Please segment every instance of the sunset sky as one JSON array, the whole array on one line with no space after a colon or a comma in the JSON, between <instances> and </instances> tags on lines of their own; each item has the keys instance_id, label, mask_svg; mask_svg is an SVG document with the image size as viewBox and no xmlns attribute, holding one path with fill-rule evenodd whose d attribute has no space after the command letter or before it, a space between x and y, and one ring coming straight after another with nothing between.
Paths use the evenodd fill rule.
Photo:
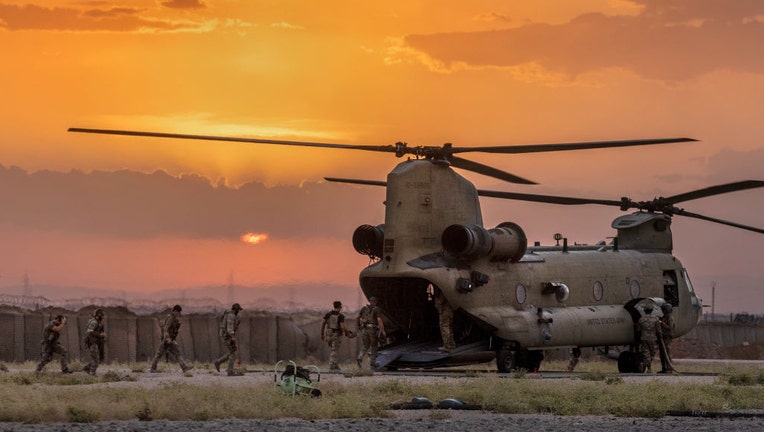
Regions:
<instances>
[{"instance_id":1,"label":"sunset sky","mask_svg":"<svg viewBox=\"0 0 764 432\"><path fill-rule=\"evenodd\" d=\"M233 282L251 287L287 284L347 287L348 301L357 299L357 274L369 260L353 251L350 238L356 225L383 223L384 189L324 183L323 176L381 180L399 161L389 154L245 144L70 134L68 127L118 129L378 145L391 144L477 146L690 136L699 142L635 148L522 155L468 155L472 159L538 182L535 186L506 184L474 173L460 172L482 189L614 199L626 196L642 201L738 180L764 180L764 54L764 3L758 0L658 0L430 1L128 0L124 1L0 0L0 203L0 292L17 292L26 274L32 287L55 286L140 294ZM685 263L705 304L711 302L711 284L716 283L716 311L764 313L764 236L698 220L676 217L673 223L675 254ZM556 231L578 243L593 243L615 234L609 223L621 213L617 208L553 206L483 198L485 226L511 220L523 227L530 240L550 244ZM754 190L683 203L686 210L759 227L764 226L764 190ZM247 233L267 235L257 244L241 241Z\"/></svg>"}]
</instances>

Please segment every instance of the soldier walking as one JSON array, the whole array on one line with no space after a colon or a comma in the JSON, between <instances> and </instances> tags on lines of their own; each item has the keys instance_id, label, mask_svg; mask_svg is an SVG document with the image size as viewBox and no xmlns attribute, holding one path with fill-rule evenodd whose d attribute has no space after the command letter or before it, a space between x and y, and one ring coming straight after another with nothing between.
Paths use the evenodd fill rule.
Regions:
<instances>
[{"instance_id":1,"label":"soldier walking","mask_svg":"<svg viewBox=\"0 0 764 432\"><path fill-rule=\"evenodd\" d=\"M181 324L178 318L181 316L182 309L180 305L175 305L170 313L165 318L162 325L162 342L153 359L151 366L150 373L157 373L157 363L162 356L169 355L172 359L178 363L184 373L192 369L194 366L187 365L182 356L176 339L178 335Z\"/></svg>"},{"instance_id":2,"label":"soldier walking","mask_svg":"<svg viewBox=\"0 0 764 432\"><path fill-rule=\"evenodd\" d=\"M330 349L330 355L329 359L330 365L330 371L340 372L338 362L338 351L341 345L343 335L349 337L354 337L354 334L345 327L345 316L341 313L342 305L340 301L333 301L333 310L325 314L322 324L321 331L321 340L327 343Z\"/></svg>"},{"instance_id":3,"label":"soldier walking","mask_svg":"<svg viewBox=\"0 0 764 432\"><path fill-rule=\"evenodd\" d=\"M93 312L93 316L89 320L86 328L85 341L85 345L90 354L90 362L84 368L85 372L94 376L99 365L104 359L104 346L106 335L103 320L105 316L105 312L103 308L98 308Z\"/></svg>"},{"instance_id":4,"label":"soldier walking","mask_svg":"<svg viewBox=\"0 0 764 432\"><path fill-rule=\"evenodd\" d=\"M62 315L58 315L43 328L41 344L42 345L41 358L36 368L36 372L41 372L44 366L52 360L54 353L59 355L61 366L61 370L63 374L69 374L73 372L68 368L68 352L59 341L60 333L67 321L66 317Z\"/></svg>"},{"instance_id":5,"label":"soldier walking","mask_svg":"<svg viewBox=\"0 0 764 432\"><path fill-rule=\"evenodd\" d=\"M214 361L214 367L219 373L221 364L227 361L227 376L243 376L242 372L234 370L235 354L238 350L237 335L238 329L240 322L238 315L242 308L239 303L234 303L230 310L225 311L220 320L219 334L228 352L218 359Z\"/></svg>"},{"instance_id":6,"label":"soldier walking","mask_svg":"<svg viewBox=\"0 0 764 432\"><path fill-rule=\"evenodd\" d=\"M370 368L373 370L378 367L377 358L378 347L380 338L386 338L386 334L382 317L381 311L377 306L377 301L376 297L369 297L369 304L363 307L360 312L358 318L358 328L361 333L362 339L362 348L357 357L357 365L362 368L363 357L368 353L370 360Z\"/></svg>"},{"instance_id":7,"label":"soldier walking","mask_svg":"<svg viewBox=\"0 0 764 432\"><path fill-rule=\"evenodd\" d=\"M658 317L652 315L653 309L651 305L644 306L644 315L638 321L636 326L640 336L640 350L645 368L645 373L651 373L651 363L655 353L658 339L661 335L661 329Z\"/></svg>"}]
</instances>

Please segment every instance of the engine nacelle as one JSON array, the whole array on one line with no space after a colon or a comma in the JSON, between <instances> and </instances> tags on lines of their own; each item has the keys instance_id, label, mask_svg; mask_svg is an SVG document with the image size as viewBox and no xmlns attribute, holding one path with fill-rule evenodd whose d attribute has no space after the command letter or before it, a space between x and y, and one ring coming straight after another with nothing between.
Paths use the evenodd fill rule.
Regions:
<instances>
[{"instance_id":1,"label":"engine nacelle","mask_svg":"<svg viewBox=\"0 0 764 432\"><path fill-rule=\"evenodd\" d=\"M445 229L441 238L442 246L446 252L459 258L472 260L477 258L488 257L493 261L503 261L508 260L512 262L519 261L523 256L527 248L527 238L521 227L511 222L505 222L490 230L474 224L466 225L454 224Z\"/></svg>"},{"instance_id":2,"label":"engine nacelle","mask_svg":"<svg viewBox=\"0 0 764 432\"><path fill-rule=\"evenodd\" d=\"M381 258L383 251L384 229L384 224L381 224L375 227L367 224L365 224L358 227L354 232L352 239L353 246L357 252L363 255L367 255L372 258L377 257Z\"/></svg>"}]
</instances>

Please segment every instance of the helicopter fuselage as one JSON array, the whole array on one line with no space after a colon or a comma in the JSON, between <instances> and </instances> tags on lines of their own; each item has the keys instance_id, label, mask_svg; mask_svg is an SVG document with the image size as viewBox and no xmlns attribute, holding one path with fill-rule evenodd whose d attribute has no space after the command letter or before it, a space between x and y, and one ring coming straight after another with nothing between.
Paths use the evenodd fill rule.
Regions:
<instances>
[{"instance_id":1,"label":"helicopter fuselage","mask_svg":"<svg viewBox=\"0 0 764 432\"><path fill-rule=\"evenodd\" d=\"M675 323L674 336L686 334L698 323L701 304L680 261L671 254L670 218L661 214L637 213L616 219L613 224L619 235L613 243L588 246L527 247L527 238L518 224L506 222L491 230L483 227L478 195L474 186L446 165L427 160L410 160L399 164L388 176L385 221L383 225L359 227L360 238L353 237L356 249L369 251L379 259L360 273L360 284L367 297L376 296L389 323L386 327L401 341L439 341L437 317L430 296L434 285L439 289L457 313L455 324L458 343L477 345L479 350L541 350L554 348L635 345L635 323L641 315L641 301L672 304Z\"/></svg>"}]
</instances>

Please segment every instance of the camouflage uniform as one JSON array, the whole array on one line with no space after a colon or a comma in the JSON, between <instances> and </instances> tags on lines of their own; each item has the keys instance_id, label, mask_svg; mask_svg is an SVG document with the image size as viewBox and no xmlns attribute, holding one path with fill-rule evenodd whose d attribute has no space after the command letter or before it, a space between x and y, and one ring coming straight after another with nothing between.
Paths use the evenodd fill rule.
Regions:
<instances>
[{"instance_id":1,"label":"camouflage uniform","mask_svg":"<svg viewBox=\"0 0 764 432\"><path fill-rule=\"evenodd\" d=\"M104 325L102 322L105 314L103 309L98 308L89 320L86 328L85 345L90 354L91 361L83 368L88 374L95 375L100 362L104 360L104 353L105 331Z\"/></svg>"},{"instance_id":2,"label":"camouflage uniform","mask_svg":"<svg viewBox=\"0 0 764 432\"><path fill-rule=\"evenodd\" d=\"M338 352L342 341L345 317L335 305L335 309L325 314L322 326L322 339L326 342L330 349L329 364L330 362L330 370L336 371L340 369L338 363ZM338 307L341 308L341 303Z\"/></svg>"},{"instance_id":3,"label":"camouflage uniform","mask_svg":"<svg viewBox=\"0 0 764 432\"><path fill-rule=\"evenodd\" d=\"M637 329L640 333L640 350L642 354L643 364L645 367L645 372L651 372L651 363L656 351L657 338L661 336L661 331L659 319L658 317L651 315L652 311L652 308L645 308L644 310L645 314L639 320L637 324Z\"/></svg>"},{"instance_id":4,"label":"camouflage uniform","mask_svg":"<svg viewBox=\"0 0 764 432\"><path fill-rule=\"evenodd\" d=\"M453 331L453 320L454 310L441 291L438 292L434 299L434 304L439 314L439 323L443 346L438 349L443 351L449 351L457 347L454 340Z\"/></svg>"},{"instance_id":5,"label":"camouflage uniform","mask_svg":"<svg viewBox=\"0 0 764 432\"><path fill-rule=\"evenodd\" d=\"M38 372L42 371L43 367L53 359L54 352L59 355L62 373L71 373L68 367L68 352L59 341L60 331L65 322L63 316L57 316L54 320L50 321L43 329L41 342L42 348L40 361L37 366L36 371Z\"/></svg>"},{"instance_id":6,"label":"camouflage uniform","mask_svg":"<svg viewBox=\"0 0 764 432\"><path fill-rule=\"evenodd\" d=\"M361 367L364 356L368 353L370 360L370 369L378 368L377 357L380 336L385 336L384 328L379 328L379 321L381 321L381 311L376 305L376 299L372 298L369 305L364 306L359 314L358 321L358 329L361 334L362 340L362 348L357 357L358 366Z\"/></svg>"},{"instance_id":7,"label":"camouflage uniform","mask_svg":"<svg viewBox=\"0 0 764 432\"><path fill-rule=\"evenodd\" d=\"M176 305L171 313L168 314L163 323L162 328L162 343L152 361L151 368L151 372L157 372L157 364L162 356L168 355L178 363L184 372L194 368L185 363L176 340L179 332L180 324L178 317L181 311L180 306Z\"/></svg>"},{"instance_id":8,"label":"camouflage uniform","mask_svg":"<svg viewBox=\"0 0 764 432\"><path fill-rule=\"evenodd\" d=\"M673 339L674 320L672 314L672 306L667 303L661 307L663 314L663 316L660 321L660 326L662 334L662 340L665 350L665 359L661 358L662 369L661 372L665 373L674 371L671 356L671 343Z\"/></svg>"},{"instance_id":9,"label":"camouflage uniform","mask_svg":"<svg viewBox=\"0 0 764 432\"><path fill-rule=\"evenodd\" d=\"M242 373L234 371L235 354L238 350L238 346L236 338L240 321L238 314L242 309L238 303L235 303L230 310L226 311L223 315L220 322L220 336L228 352L214 362L215 369L219 371L220 365L227 361L227 367L226 371L228 376L238 376Z\"/></svg>"}]
</instances>

